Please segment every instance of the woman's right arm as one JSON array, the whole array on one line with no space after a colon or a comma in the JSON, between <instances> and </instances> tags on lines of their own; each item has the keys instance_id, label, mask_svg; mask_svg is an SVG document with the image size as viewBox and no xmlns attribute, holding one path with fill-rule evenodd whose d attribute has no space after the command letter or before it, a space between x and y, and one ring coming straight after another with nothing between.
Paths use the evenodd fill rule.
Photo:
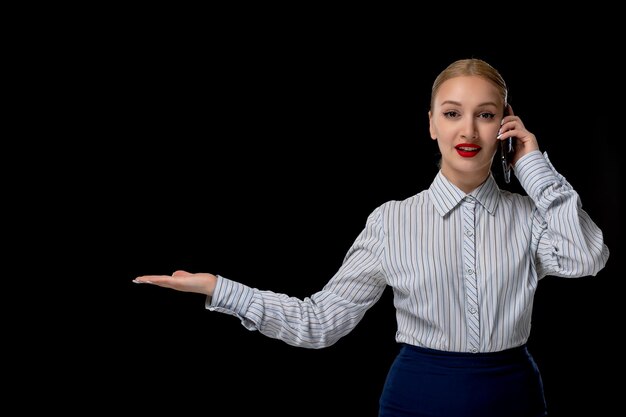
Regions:
<instances>
[{"instance_id":1,"label":"woman's right arm","mask_svg":"<svg viewBox=\"0 0 626 417\"><path fill-rule=\"evenodd\" d=\"M256 330L269 337L281 340L291 345L312 348L321 348L329 346L351 331L358 323L366 312L380 297L386 286L381 260L384 252L384 235L382 228L381 210L377 209L368 219L366 226L351 247L338 271L323 289L310 296L303 299L269 291L262 291L223 277L205 273L194 274L184 271L178 271L171 275L150 275L138 277L133 281L140 283L146 283L188 292L193 292L207 295L206 308L210 310L237 316L248 330Z\"/></svg>"}]
</instances>

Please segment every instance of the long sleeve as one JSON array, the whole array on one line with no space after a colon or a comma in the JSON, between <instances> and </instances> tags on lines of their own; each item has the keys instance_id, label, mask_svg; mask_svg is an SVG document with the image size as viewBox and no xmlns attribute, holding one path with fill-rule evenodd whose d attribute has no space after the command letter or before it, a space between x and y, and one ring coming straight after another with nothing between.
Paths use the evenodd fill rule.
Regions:
<instances>
[{"instance_id":1,"label":"long sleeve","mask_svg":"<svg viewBox=\"0 0 626 417\"><path fill-rule=\"evenodd\" d=\"M380 208L369 216L365 227L348 251L340 268L322 290L309 297L301 299L283 294L251 288L220 276L213 297L207 298L206 309L217 311L233 315L241 319L243 325L250 330L257 330L269 337L279 339L291 345L312 348L322 348L333 344L353 329L360 321L368 309L381 297L386 285L382 268L381 258L384 253L384 236Z\"/></svg>"},{"instance_id":2,"label":"long sleeve","mask_svg":"<svg viewBox=\"0 0 626 417\"><path fill-rule=\"evenodd\" d=\"M536 263L537 273L540 278L549 275L564 277L579 277L595 275L605 266L609 256L609 251L603 240L603 233L582 208L580 197L566 179L555 170L544 152L543 156L539 150L526 155L516 163L515 172L525 190L535 203L536 207L533 220L533 246L536 250Z\"/></svg>"}]
</instances>

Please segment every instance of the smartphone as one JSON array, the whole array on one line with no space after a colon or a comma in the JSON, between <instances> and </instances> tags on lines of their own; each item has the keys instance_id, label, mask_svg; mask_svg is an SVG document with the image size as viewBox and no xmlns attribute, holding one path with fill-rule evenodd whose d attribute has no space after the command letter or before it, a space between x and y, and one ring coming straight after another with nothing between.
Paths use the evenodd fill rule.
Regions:
<instances>
[{"instance_id":1,"label":"smartphone","mask_svg":"<svg viewBox=\"0 0 626 417\"><path fill-rule=\"evenodd\" d=\"M501 161L503 169L504 179L506 183L510 183L512 163L513 156L515 151L515 137L511 137L500 141ZM509 114L507 105L504 112L504 116Z\"/></svg>"}]
</instances>

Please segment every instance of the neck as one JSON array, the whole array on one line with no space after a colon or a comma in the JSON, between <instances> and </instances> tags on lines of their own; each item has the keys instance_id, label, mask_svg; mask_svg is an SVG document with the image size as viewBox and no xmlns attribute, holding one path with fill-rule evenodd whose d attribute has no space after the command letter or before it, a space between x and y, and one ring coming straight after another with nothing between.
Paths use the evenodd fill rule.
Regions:
<instances>
[{"instance_id":1,"label":"neck","mask_svg":"<svg viewBox=\"0 0 626 417\"><path fill-rule=\"evenodd\" d=\"M491 171L476 173L458 172L447 170L442 168L442 174L454 185L465 193L469 194L488 179Z\"/></svg>"}]
</instances>

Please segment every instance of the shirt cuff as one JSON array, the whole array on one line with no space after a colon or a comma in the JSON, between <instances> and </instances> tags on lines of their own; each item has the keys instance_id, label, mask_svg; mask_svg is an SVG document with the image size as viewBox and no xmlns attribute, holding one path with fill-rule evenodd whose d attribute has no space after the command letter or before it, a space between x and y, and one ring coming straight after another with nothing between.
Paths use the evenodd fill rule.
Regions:
<instances>
[{"instance_id":1,"label":"shirt cuff","mask_svg":"<svg viewBox=\"0 0 626 417\"><path fill-rule=\"evenodd\" d=\"M547 153L542 154L538 149L525 155L518 160L514 168L516 176L524 189L533 200L538 201L546 188L554 185L569 186L565 178L556 171L549 159Z\"/></svg>"},{"instance_id":2,"label":"shirt cuff","mask_svg":"<svg viewBox=\"0 0 626 417\"><path fill-rule=\"evenodd\" d=\"M230 280L217 274L217 282L212 297L207 297L205 303L205 308L209 310L233 315L242 319L244 318L252 300L254 292L253 289L243 284Z\"/></svg>"}]
</instances>

